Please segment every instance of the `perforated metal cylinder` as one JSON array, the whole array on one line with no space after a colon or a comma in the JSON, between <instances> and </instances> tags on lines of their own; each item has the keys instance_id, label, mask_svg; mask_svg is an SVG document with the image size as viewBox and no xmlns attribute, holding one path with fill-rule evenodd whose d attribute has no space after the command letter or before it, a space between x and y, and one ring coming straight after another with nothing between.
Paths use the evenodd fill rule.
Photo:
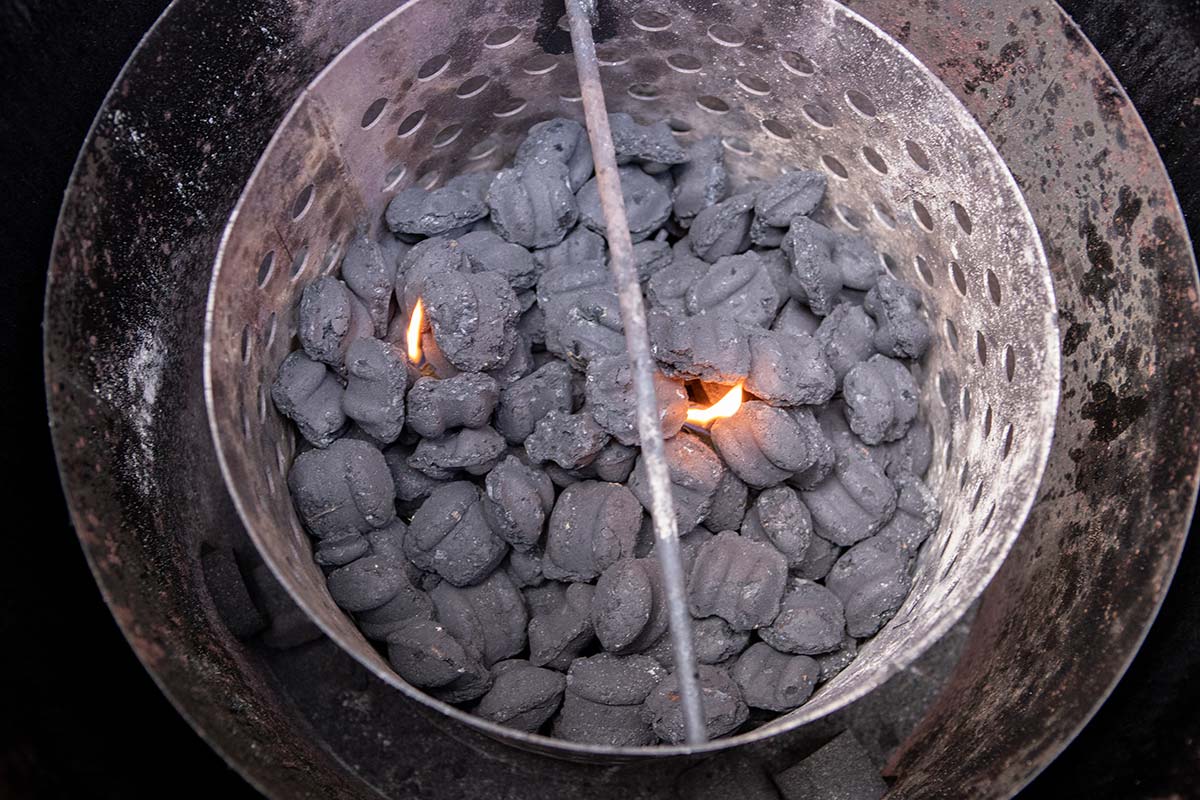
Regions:
<instances>
[{"instance_id":1,"label":"perforated metal cylinder","mask_svg":"<svg viewBox=\"0 0 1200 800\"><path fill-rule=\"evenodd\" d=\"M1034 500L1052 439L1060 376L1057 320L1050 274L1028 208L993 145L953 95L891 38L836 2L746 4L714 10L702 2L614 2L605 7L597 38L610 110L629 112L643 122L668 117L682 142L709 134L721 135L735 183L798 167L825 169L830 177L823 222L870 236L888 270L922 290L935 341L921 368L924 410L935 431L935 458L927 479L942 503L943 523L920 553L912 592L895 618L861 649L858 658L802 707L758 729L703 746L721 749L790 729L844 707L917 657L955 622L998 570ZM211 427L228 487L249 534L276 575L323 630L374 673L420 702L506 741L569 757L623 757L692 751L687 747L609 748L574 744L505 729L428 697L402 680L331 599L287 491L285 476L296 446L293 430L269 403L269 385L282 358L296 346L296 304L305 283L337 269L347 241L361 232L378 236L386 201L408 185L433 186L459 172L495 168L507 161L529 125L557 115L583 119L565 30L536 3L515 0L481 15L465 0L417 0L388 15L341 53L302 95L270 143L228 223L211 286L206 333L206 387Z\"/></svg>"}]
</instances>

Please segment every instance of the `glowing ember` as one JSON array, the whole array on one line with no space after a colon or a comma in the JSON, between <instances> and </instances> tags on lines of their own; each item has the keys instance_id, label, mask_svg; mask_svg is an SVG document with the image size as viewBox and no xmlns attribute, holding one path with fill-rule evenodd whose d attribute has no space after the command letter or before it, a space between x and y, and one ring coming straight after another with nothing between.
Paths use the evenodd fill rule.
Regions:
<instances>
[{"instance_id":1,"label":"glowing ember","mask_svg":"<svg viewBox=\"0 0 1200 800\"><path fill-rule=\"evenodd\" d=\"M737 383L727 394L714 404L706 408L692 408L688 410L686 420L690 423L703 425L711 422L716 419L731 416L737 412L742 403L742 383Z\"/></svg>"},{"instance_id":2,"label":"glowing ember","mask_svg":"<svg viewBox=\"0 0 1200 800\"><path fill-rule=\"evenodd\" d=\"M420 364L422 353L420 337L424 315L422 299L418 299L412 313L408 326L406 336L408 358L412 364L416 365Z\"/></svg>"}]
</instances>

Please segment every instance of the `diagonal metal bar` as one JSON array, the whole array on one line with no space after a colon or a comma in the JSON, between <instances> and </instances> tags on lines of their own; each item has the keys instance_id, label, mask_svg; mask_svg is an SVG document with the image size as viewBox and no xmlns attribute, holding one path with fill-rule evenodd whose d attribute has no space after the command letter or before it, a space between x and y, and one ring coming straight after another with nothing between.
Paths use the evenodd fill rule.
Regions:
<instances>
[{"instance_id":1,"label":"diagonal metal bar","mask_svg":"<svg viewBox=\"0 0 1200 800\"><path fill-rule=\"evenodd\" d=\"M616 279L627 350L632 364L637 400L637 425L652 498L652 515L656 537L655 552L662 567L669 612L669 620L675 664L675 673L683 712L686 740L690 745L706 742L699 685L676 522L653 378L657 368L651 358L644 305L634 265L631 240L591 28L595 0L566 0L571 36L602 209L608 233L609 265Z\"/></svg>"}]
</instances>

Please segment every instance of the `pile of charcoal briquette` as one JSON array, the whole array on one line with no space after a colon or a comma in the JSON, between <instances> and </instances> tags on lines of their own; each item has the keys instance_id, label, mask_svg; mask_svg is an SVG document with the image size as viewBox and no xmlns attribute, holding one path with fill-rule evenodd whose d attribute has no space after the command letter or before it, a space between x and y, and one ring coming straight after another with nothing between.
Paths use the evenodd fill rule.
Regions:
<instances>
[{"instance_id":1,"label":"pile of charcoal briquette","mask_svg":"<svg viewBox=\"0 0 1200 800\"><path fill-rule=\"evenodd\" d=\"M385 653L399 675L433 696L501 724L577 742L627 746L682 741L683 727L635 414L635 401L588 140L578 122L556 119L534 125L506 170L458 176L437 189L404 189L386 207L387 241L349 247L339 277L322 277L305 288L299 308L299 349L284 359L271 393L278 410L294 421L306 442L291 468L288 483L334 600ZM716 137L682 147L666 124L640 125L626 114L611 115L621 180L648 315L663 430L684 559L708 734L717 738L797 707L855 657L858 641L871 636L895 613L908 592L916 549L939 523L937 503L921 479L930 461L930 429L920 416L912 367L930 343L917 292L889 275L866 239L833 231L810 219L826 190L823 174L802 170L733 190ZM736 413L705 424L687 423L688 410L706 407L739 388L745 400Z\"/></svg>"}]
</instances>

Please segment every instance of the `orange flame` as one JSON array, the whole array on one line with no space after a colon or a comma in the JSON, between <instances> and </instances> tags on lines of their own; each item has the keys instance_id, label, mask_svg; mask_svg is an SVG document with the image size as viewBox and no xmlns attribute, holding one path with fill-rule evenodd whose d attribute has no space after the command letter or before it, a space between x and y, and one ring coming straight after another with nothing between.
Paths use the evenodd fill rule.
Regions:
<instances>
[{"instance_id":1,"label":"orange flame","mask_svg":"<svg viewBox=\"0 0 1200 800\"><path fill-rule=\"evenodd\" d=\"M423 325L424 315L423 302L419 297L414 308L408 325L406 334L407 352L410 362L415 365L419 365L422 357L421 336L421 330Z\"/></svg>"},{"instance_id":2,"label":"orange flame","mask_svg":"<svg viewBox=\"0 0 1200 800\"><path fill-rule=\"evenodd\" d=\"M716 419L731 416L736 413L742 404L743 396L743 383L738 383L717 402L706 408L692 408L687 411L686 422L703 425L709 423Z\"/></svg>"}]
</instances>

